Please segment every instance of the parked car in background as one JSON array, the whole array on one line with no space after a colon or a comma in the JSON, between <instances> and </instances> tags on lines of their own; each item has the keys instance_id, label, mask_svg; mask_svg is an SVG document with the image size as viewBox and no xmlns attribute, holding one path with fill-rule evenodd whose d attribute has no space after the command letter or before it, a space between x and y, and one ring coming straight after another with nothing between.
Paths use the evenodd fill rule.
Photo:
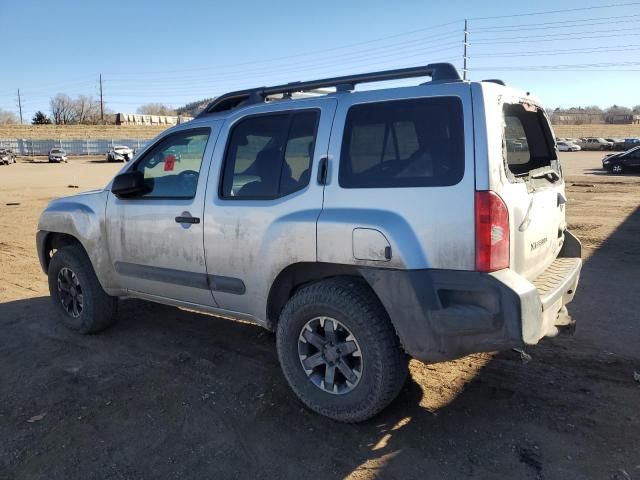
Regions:
<instances>
[{"instance_id":1,"label":"parked car in background","mask_svg":"<svg viewBox=\"0 0 640 480\"><path fill-rule=\"evenodd\" d=\"M132 157L133 159L134 151L130 147L124 146L115 146L106 154L107 162L119 161L128 162Z\"/></svg>"},{"instance_id":2,"label":"parked car in background","mask_svg":"<svg viewBox=\"0 0 640 480\"><path fill-rule=\"evenodd\" d=\"M64 162L66 163L68 159L67 154L65 150L60 148L54 148L49 151L48 157L48 161L51 163L57 163Z\"/></svg>"},{"instance_id":3,"label":"parked car in background","mask_svg":"<svg viewBox=\"0 0 640 480\"><path fill-rule=\"evenodd\" d=\"M620 149L621 145L623 142L623 140L619 138L605 138L605 140L612 143L613 145L612 149L615 150Z\"/></svg>"},{"instance_id":4,"label":"parked car in background","mask_svg":"<svg viewBox=\"0 0 640 480\"><path fill-rule=\"evenodd\" d=\"M621 174L631 170L636 170L640 169L640 145L621 153L606 155L602 160L603 169L616 174Z\"/></svg>"},{"instance_id":5,"label":"parked car in background","mask_svg":"<svg viewBox=\"0 0 640 480\"><path fill-rule=\"evenodd\" d=\"M640 145L640 140L639 138L635 138L631 137L633 138L626 138L622 140L618 146L620 150L622 150L626 151L632 148Z\"/></svg>"},{"instance_id":6,"label":"parked car in background","mask_svg":"<svg viewBox=\"0 0 640 480\"><path fill-rule=\"evenodd\" d=\"M524 143L522 141L515 139L511 139L507 138L506 143L507 151L511 152L515 152L524 151L525 149Z\"/></svg>"},{"instance_id":7,"label":"parked car in background","mask_svg":"<svg viewBox=\"0 0 640 480\"><path fill-rule=\"evenodd\" d=\"M0 164L8 165L16 162L16 156L14 152L10 149L0 148Z\"/></svg>"},{"instance_id":8,"label":"parked car in background","mask_svg":"<svg viewBox=\"0 0 640 480\"><path fill-rule=\"evenodd\" d=\"M580 151L581 147L571 142L565 141L558 141L557 144L558 150L562 152L571 152Z\"/></svg>"},{"instance_id":9,"label":"parked car in background","mask_svg":"<svg viewBox=\"0 0 640 480\"><path fill-rule=\"evenodd\" d=\"M599 138L593 137L588 137L579 142L580 147L584 150L612 150L614 145L612 142L609 142L603 138L597 137Z\"/></svg>"}]
</instances>

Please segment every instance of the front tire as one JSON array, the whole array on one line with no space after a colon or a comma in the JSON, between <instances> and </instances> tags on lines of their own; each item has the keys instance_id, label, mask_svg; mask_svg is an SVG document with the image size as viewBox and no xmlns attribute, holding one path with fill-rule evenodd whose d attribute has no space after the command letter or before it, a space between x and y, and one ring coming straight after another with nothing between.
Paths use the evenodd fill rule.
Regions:
<instances>
[{"instance_id":1,"label":"front tire","mask_svg":"<svg viewBox=\"0 0 640 480\"><path fill-rule=\"evenodd\" d=\"M611 172L615 174L620 174L624 173L624 168L622 165L618 164L611 166Z\"/></svg>"},{"instance_id":2,"label":"front tire","mask_svg":"<svg viewBox=\"0 0 640 480\"><path fill-rule=\"evenodd\" d=\"M317 413L342 422L359 422L371 418L387 406L398 394L405 382L408 372L407 357L403 352L392 324L381 303L366 284L358 279L341 278L322 281L303 288L292 297L283 310L277 329L277 351L283 372L289 384L302 403Z\"/></svg>"},{"instance_id":3,"label":"front tire","mask_svg":"<svg viewBox=\"0 0 640 480\"><path fill-rule=\"evenodd\" d=\"M107 294L102 288L96 276L90 261L85 251L78 245L70 245L57 250L51 260L48 271L48 279L50 295L59 318L66 327L76 332L83 334L95 333L105 329L114 323L117 310L118 299Z\"/></svg>"}]
</instances>

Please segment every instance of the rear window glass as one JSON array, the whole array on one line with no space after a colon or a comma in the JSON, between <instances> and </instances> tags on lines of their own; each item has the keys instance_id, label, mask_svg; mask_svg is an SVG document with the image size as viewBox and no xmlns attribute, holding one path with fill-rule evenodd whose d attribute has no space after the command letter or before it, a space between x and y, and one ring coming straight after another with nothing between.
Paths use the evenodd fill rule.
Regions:
<instances>
[{"instance_id":1,"label":"rear window glass","mask_svg":"<svg viewBox=\"0 0 640 480\"><path fill-rule=\"evenodd\" d=\"M342 188L377 188L446 186L458 183L464 174L464 127L461 101L456 97L438 97L362 104L351 107L347 115L341 152L339 183Z\"/></svg>"},{"instance_id":2,"label":"rear window glass","mask_svg":"<svg viewBox=\"0 0 640 480\"><path fill-rule=\"evenodd\" d=\"M266 200L279 198L302 189L309 184L312 159L318 122L320 114L318 110L301 110L299 111L249 117L239 122L232 130L226 153L221 188L221 197L229 199L251 199Z\"/></svg>"},{"instance_id":3,"label":"rear window glass","mask_svg":"<svg viewBox=\"0 0 640 480\"><path fill-rule=\"evenodd\" d=\"M507 165L511 173L515 175L524 175L535 169L551 165L551 161L557 159L553 145L553 138L547 121L542 111L519 104L504 106L504 133L503 150Z\"/></svg>"}]
</instances>

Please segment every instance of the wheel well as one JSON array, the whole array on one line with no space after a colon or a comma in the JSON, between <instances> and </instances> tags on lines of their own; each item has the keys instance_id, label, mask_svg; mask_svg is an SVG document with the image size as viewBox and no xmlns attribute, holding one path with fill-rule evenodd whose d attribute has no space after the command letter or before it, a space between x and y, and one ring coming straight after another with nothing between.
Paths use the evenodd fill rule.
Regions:
<instances>
[{"instance_id":1,"label":"wheel well","mask_svg":"<svg viewBox=\"0 0 640 480\"><path fill-rule=\"evenodd\" d=\"M44 250L42 258L44 259L46 271L48 269L51 259L56 251L66 246L73 245L78 245L84 248L80 242L74 237L68 234L57 232L50 232L47 236L44 242Z\"/></svg>"},{"instance_id":2,"label":"wheel well","mask_svg":"<svg viewBox=\"0 0 640 480\"><path fill-rule=\"evenodd\" d=\"M290 298L302 287L311 283L340 276L344 276L357 277L365 281L356 266L351 265L309 262L304 262L291 265L283 270L276 278L271 287L269 294L267 308L267 314L268 328L274 329L279 319L280 313Z\"/></svg>"}]
</instances>

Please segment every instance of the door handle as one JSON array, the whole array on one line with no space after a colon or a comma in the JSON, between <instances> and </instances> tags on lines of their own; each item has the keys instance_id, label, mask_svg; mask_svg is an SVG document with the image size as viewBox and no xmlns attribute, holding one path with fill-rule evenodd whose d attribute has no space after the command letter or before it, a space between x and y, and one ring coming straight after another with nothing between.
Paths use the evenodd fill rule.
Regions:
<instances>
[{"instance_id":1,"label":"door handle","mask_svg":"<svg viewBox=\"0 0 640 480\"><path fill-rule=\"evenodd\" d=\"M317 176L317 180L318 184L322 185L326 185L327 181L328 171L328 156L324 156L320 158Z\"/></svg>"},{"instance_id":2,"label":"door handle","mask_svg":"<svg viewBox=\"0 0 640 480\"><path fill-rule=\"evenodd\" d=\"M200 222L200 218L196 217L188 216L176 216L175 219L176 223L189 224L199 224Z\"/></svg>"}]
</instances>

